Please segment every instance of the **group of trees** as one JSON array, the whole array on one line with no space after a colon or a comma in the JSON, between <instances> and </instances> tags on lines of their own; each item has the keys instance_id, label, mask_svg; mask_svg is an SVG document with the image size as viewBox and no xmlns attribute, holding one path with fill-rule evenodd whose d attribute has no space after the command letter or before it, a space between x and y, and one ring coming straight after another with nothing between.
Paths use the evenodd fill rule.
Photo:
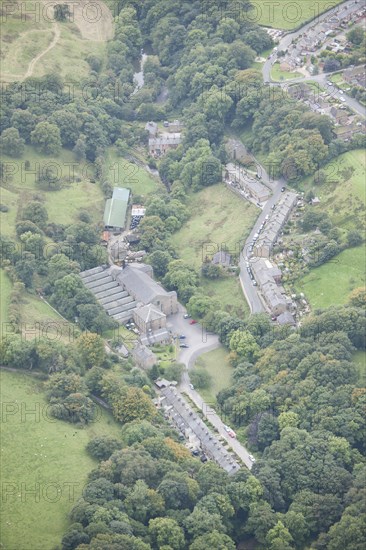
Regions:
<instances>
[{"instance_id":1,"label":"group of trees","mask_svg":"<svg viewBox=\"0 0 366 550\"><path fill-rule=\"evenodd\" d=\"M86 288L78 274L81 270L92 268L106 261L106 250L99 245L99 232L96 226L90 223L89 217L81 212L81 217L87 220L67 226L59 226L49 222L47 210L41 200L30 200L22 209L20 218L16 225L17 242L7 237L1 238L2 264L15 283L20 282L26 289L39 288L61 314L71 321L77 320L81 329L100 333L115 326L116 322L109 318L90 290ZM14 311L19 309L20 298L17 298ZM47 237L51 237L54 242L47 241Z\"/></svg>"}]
</instances>

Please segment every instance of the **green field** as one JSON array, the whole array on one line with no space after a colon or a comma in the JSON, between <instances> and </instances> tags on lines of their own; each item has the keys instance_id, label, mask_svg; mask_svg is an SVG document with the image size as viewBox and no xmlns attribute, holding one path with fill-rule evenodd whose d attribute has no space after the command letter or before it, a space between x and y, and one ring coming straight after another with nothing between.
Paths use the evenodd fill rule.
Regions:
<instances>
[{"instance_id":1,"label":"green field","mask_svg":"<svg viewBox=\"0 0 366 550\"><path fill-rule=\"evenodd\" d=\"M289 2L286 0L277 0L274 4L265 0L259 0L254 3L254 10L250 16L250 20L262 25L275 28L288 30L297 28L306 22L315 18L321 13L340 3L343 0L319 0L317 3L310 0L303 0L300 2Z\"/></svg>"},{"instance_id":2,"label":"green field","mask_svg":"<svg viewBox=\"0 0 366 550\"><path fill-rule=\"evenodd\" d=\"M205 367L212 377L212 382L211 387L206 390L200 390L200 393L205 401L214 405L216 400L216 396L219 391L230 386L233 369L228 362L228 352L222 347L201 355L196 362L196 366Z\"/></svg>"},{"instance_id":3,"label":"green field","mask_svg":"<svg viewBox=\"0 0 366 550\"><path fill-rule=\"evenodd\" d=\"M93 168L91 163L76 161L75 156L72 151L63 148L58 156L48 155L39 152L32 146L27 145L22 158L12 158L2 153L2 162L6 163L7 169L5 174L5 178L4 186L11 191L18 190L24 191L31 190L40 190L36 183L36 175L46 173L47 169L51 169L56 178L71 178L71 181L83 180L87 180L93 177ZM29 161L29 167L25 166L25 161Z\"/></svg>"},{"instance_id":4,"label":"green field","mask_svg":"<svg viewBox=\"0 0 366 550\"><path fill-rule=\"evenodd\" d=\"M322 266L314 269L296 282L295 287L298 292L303 292L310 302L312 308L326 308L332 305L344 304L347 300L349 295L354 288L365 286L365 274L366 256L364 246L347 249Z\"/></svg>"},{"instance_id":5,"label":"green field","mask_svg":"<svg viewBox=\"0 0 366 550\"><path fill-rule=\"evenodd\" d=\"M211 281L213 280L204 279L203 288L203 292L209 296L218 300L220 304L220 310L227 311L233 315L241 317L242 316L249 313L249 308L244 296L238 277L234 276L230 276L222 279Z\"/></svg>"},{"instance_id":6,"label":"green field","mask_svg":"<svg viewBox=\"0 0 366 550\"><path fill-rule=\"evenodd\" d=\"M52 21L52 12L51 8L44 9L42 3L31 0L27 0L26 10L19 7L12 10L4 10L3 27L0 42L2 55L1 70L1 77L3 81L8 82L14 80L19 80L24 77L32 59L46 50L56 36L56 27L61 34L54 46L38 60L34 67L32 76L39 77L49 73L57 73L69 84L74 83L79 83L89 75L90 71L86 58L90 53L105 59L106 42L82 38L80 31L76 23L58 23L57 28ZM2 3L10 6L11 2L1 0L0 7ZM25 17L25 13L30 14Z\"/></svg>"},{"instance_id":7,"label":"green field","mask_svg":"<svg viewBox=\"0 0 366 550\"><path fill-rule=\"evenodd\" d=\"M52 23L43 17L22 17L21 14L20 6L11 13L11 9L6 10L5 6L12 4L4 0L0 0L0 9L3 9L2 30L0 34L0 40L2 56L1 67L2 76L6 82L11 80L10 75L22 77L28 65L31 58L41 52L49 43L52 39ZM31 0L27 1L27 11L34 10L38 2Z\"/></svg>"},{"instance_id":8,"label":"green field","mask_svg":"<svg viewBox=\"0 0 366 550\"><path fill-rule=\"evenodd\" d=\"M1 289L0 306L1 326L8 321L8 307L10 298L10 294L12 289L12 284L8 276L3 269L0 269L0 287Z\"/></svg>"},{"instance_id":9,"label":"green field","mask_svg":"<svg viewBox=\"0 0 366 550\"><path fill-rule=\"evenodd\" d=\"M21 310L22 331L25 338L35 335L38 337L48 339L51 341L61 341L66 344L70 343L76 338L78 331L73 323L65 320L44 301L37 296L32 296L31 294L25 293L23 296Z\"/></svg>"},{"instance_id":10,"label":"green field","mask_svg":"<svg viewBox=\"0 0 366 550\"><path fill-rule=\"evenodd\" d=\"M82 210L86 210L90 215L94 223L102 222L105 203L105 200L99 185L85 181L78 183L73 183L68 187L58 191L51 191L44 194L45 201L44 204L48 212L49 218L52 222L66 225L74 223L78 221L78 213Z\"/></svg>"},{"instance_id":11,"label":"green field","mask_svg":"<svg viewBox=\"0 0 366 550\"><path fill-rule=\"evenodd\" d=\"M241 250L240 244L247 235L255 220L258 215L258 209L251 204L241 199L230 191L222 183L203 189L189 198L188 206L191 216L182 229L175 233L171 239L172 245L177 248L182 259L196 269L200 268L206 256L211 256L226 245L228 251L237 253Z\"/></svg>"},{"instance_id":12,"label":"green field","mask_svg":"<svg viewBox=\"0 0 366 550\"><path fill-rule=\"evenodd\" d=\"M365 387L366 385L366 352L364 351L356 351L358 352L354 352L352 357L353 361L357 366L359 375L359 386L361 387Z\"/></svg>"},{"instance_id":13,"label":"green field","mask_svg":"<svg viewBox=\"0 0 366 550\"><path fill-rule=\"evenodd\" d=\"M327 213L335 226L344 229L362 229L365 225L366 185L366 155L364 150L358 149L342 154L326 165L321 170L325 172L326 180L321 185L314 183L314 177L307 178L299 185L299 189L303 191L313 189L315 195L320 198L322 211Z\"/></svg>"},{"instance_id":14,"label":"green field","mask_svg":"<svg viewBox=\"0 0 366 550\"><path fill-rule=\"evenodd\" d=\"M111 185L130 188L133 195L138 195L145 196L156 191L161 184L158 180L148 173L148 171L140 166L129 161L122 157L118 157L114 148L110 148L106 157L105 169L107 178Z\"/></svg>"},{"instance_id":15,"label":"green field","mask_svg":"<svg viewBox=\"0 0 366 550\"><path fill-rule=\"evenodd\" d=\"M229 252L238 254L241 249L241 244L247 235L258 214L256 208L251 204L242 200L221 184L218 184L202 190L190 197L188 205L191 216L182 229L175 233L171 239L172 244L179 252L179 257L198 271L206 257L211 258L214 253L226 247ZM233 275L228 276L220 280L210 281L205 279L202 289L205 293L217 299L225 310L242 313L248 309L237 278Z\"/></svg>"},{"instance_id":16,"label":"green field","mask_svg":"<svg viewBox=\"0 0 366 550\"><path fill-rule=\"evenodd\" d=\"M271 75L272 80L277 81L304 77L304 75L298 72L293 72L281 71L279 63L276 63L272 66Z\"/></svg>"},{"instance_id":17,"label":"green field","mask_svg":"<svg viewBox=\"0 0 366 550\"><path fill-rule=\"evenodd\" d=\"M119 437L120 428L110 415L101 410L97 422L84 429L78 429L66 422L56 421L47 415L46 403L42 391L42 383L26 374L3 371L0 373L3 408L1 450L1 474L2 478L1 547L7 550L48 550L59 543L68 525L67 516L80 494L86 481L88 472L96 466L96 462L85 452L85 446L91 438L97 435L108 434L114 437ZM13 410L12 416L4 414Z\"/></svg>"}]
</instances>

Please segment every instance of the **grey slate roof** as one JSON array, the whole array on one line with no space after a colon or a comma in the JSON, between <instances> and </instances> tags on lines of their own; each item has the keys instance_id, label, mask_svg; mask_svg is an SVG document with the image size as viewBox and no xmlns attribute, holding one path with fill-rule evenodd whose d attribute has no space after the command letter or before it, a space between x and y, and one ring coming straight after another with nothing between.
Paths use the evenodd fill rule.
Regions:
<instances>
[{"instance_id":1,"label":"grey slate roof","mask_svg":"<svg viewBox=\"0 0 366 550\"><path fill-rule=\"evenodd\" d=\"M231 264L231 255L224 251L220 251L216 253L215 253L212 260L212 263L217 264L228 266Z\"/></svg>"},{"instance_id":2,"label":"grey slate roof","mask_svg":"<svg viewBox=\"0 0 366 550\"><path fill-rule=\"evenodd\" d=\"M123 270L122 268L116 278L117 282L125 287L128 292L135 295L137 300L145 304L152 302L157 297L168 294L166 290L150 277L147 273L142 270L132 268L131 266L127 265Z\"/></svg>"},{"instance_id":3,"label":"grey slate roof","mask_svg":"<svg viewBox=\"0 0 366 550\"><path fill-rule=\"evenodd\" d=\"M163 318L165 318L165 314L161 312L158 308L151 304L138 308L135 312L135 316L136 315L146 323L155 320Z\"/></svg>"}]
</instances>

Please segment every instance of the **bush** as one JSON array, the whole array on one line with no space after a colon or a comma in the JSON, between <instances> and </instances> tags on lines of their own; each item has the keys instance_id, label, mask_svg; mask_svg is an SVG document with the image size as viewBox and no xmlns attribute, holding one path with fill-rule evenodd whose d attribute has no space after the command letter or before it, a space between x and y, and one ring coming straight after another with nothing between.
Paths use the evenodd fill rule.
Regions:
<instances>
[{"instance_id":1,"label":"bush","mask_svg":"<svg viewBox=\"0 0 366 550\"><path fill-rule=\"evenodd\" d=\"M190 373L190 378L193 385L200 389L206 389L210 387L212 379L211 375L203 368L199 367L195 367Z\"/></svg>"}]
</instances>

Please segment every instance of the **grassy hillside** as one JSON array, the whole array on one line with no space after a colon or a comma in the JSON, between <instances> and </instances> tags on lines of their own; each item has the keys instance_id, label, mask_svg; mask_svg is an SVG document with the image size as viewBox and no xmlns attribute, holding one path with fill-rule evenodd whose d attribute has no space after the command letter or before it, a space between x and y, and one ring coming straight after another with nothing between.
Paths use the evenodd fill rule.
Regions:
<instances>
[{"instance_id":1,"label":"grassy hillside","mask_svg":"<svg viewBox=\"0 0 366 550\"><path fill-rule=\"evenodd\" d=\"M347 249L327 263L315 269L297 281L296 288L299 292L303 292L309 300L312 308L325 308L335 304L344 304L353 289L365 285L365 274L366 256L364 246Z\"/></svg>"},{"instance_id":2,"label":"grassy hillside","mask_svg":"<svg viewBox=\"0 0 366 550\"><path fill-rule=\"evenodd\" d=\"M3 418L1 448L1 470L3 494L1 542L0 546L9 550L48 550L58 544L68 524L67 516L82 491L87 475L97 463L85 452L85 446L92 437L108 433L115 437L119 436L119 425L106 413L102 410L97 422L84 429L78 429L71 425L48 417L41 382L27 374L0 371L2 403L8 403L6 411L14 411L14 415L7 415ZM39 500L33 492L36 487L39 492ZM29 412L26 416L23 411L36 411L36 415Z\"/></svg>"},{"instance_id":3,"label":"grassy hillside","mask_svg":"<svg viewBox=\"0 0 366 550\"><path fill-rule=\"evenodd\" d=\"M0 285L1 291L0 308L1 326L3 327L6 322L7 322L8 318L8 307L10 298L10 294L12 289L12 284L9 278L3 269L0 269Z\"/></svg>"},{"instance_id":4,"label":"grassy hillside","mask_svg":"<svg viewBox=\"0 0 366 550\"><path fill-rule=\"evenodd\" d=\"M145 169L117 155L115 148L111 147L108 151L105 161L105 167L107 178L113 186L117 186L130 188L133 195L140 195L144 196L153 193L162 184Z\"/></svg>"},{"instance_id":5,"label":"grassy hillside","mask_svg":"<svg viewBox=\"0 0 366 550\"><path fill-rule=\"evenodd\" d=\"M301 190L306 191L310 189L320 198L322 211L328 214L334 225L340 228L347 229L360 229L365 226L366 184L366 158L365 151L361 149L357 149L343 154L338 157L326 165L321 170L325 175L325 182L320 184L314 182L314 177L306 178L299 187Z\"/></svg>"},{"instance_id":6,"label":"grassy hillside","mask_svg":"<svg viewBox=\"0 0 366 550\"><path fill-rule=\"evenodd\" d=\"M239 253L243 242L258 215L258 209L249 203L242 200L223 186L221 183L204 189L190 197L188 205L191 216L182 229L173 235L171 239L172 244L179 252L179 256L187 263L199 271L206 256L211 257L216 252L225 247L232 253ZM218 299L222 308L237 313L247 311L247 305L237 279L234 275L218 281L209 281L205 279L203 291L209 295Z\"/></svg>"},{"instance_id":7,"label":"grassy hillside","mask_svg":"<svg viewBox=\"0 0 366 550\"><path fill-rule=\"evenodd\" d=\"M361 150L354 150L341 155L324 167L325 181L321 185L314 183L314 177L308 178L302 182L300 188L304 191L312 189L322 202L318 207L329 216L334 226L340 229L345 233L349 230L357 230L361 232L365 231L366 177L365 169L366 159L365 152ZM364 285L366 260L364 246L345 250L331 261L313 270L299 280L296 285L297 290L305 293L313 308L345 303L348 295L355 288Z\"/></svg>"},{"instance_id":8,"label":"grassy hillside","mask_svg":"<svg viewBox=\"0 0 366 550\"><path fill-rule=\"evenodd\" d=\"M28 76L42 76L47 73L55 72L64 78L68 84L77 83L86 78L90 71L86 58L89 54L98 55L101 59L105 58L106 39L110 36L110 21L105 25L105 13L92 26L89 22L89 29L81 8L75 3L74 21L54 23L51 3L45 8L42 2L30 0L23 4L14 2L13 11L8 0L0 0L0 7L3 11L2 28L0 44L2 54L1 79L4 83L22 79ZM33 66L29 65L37 58ZM100 0L96 1L101 4Z\"/></svg>"}]
</instances>

